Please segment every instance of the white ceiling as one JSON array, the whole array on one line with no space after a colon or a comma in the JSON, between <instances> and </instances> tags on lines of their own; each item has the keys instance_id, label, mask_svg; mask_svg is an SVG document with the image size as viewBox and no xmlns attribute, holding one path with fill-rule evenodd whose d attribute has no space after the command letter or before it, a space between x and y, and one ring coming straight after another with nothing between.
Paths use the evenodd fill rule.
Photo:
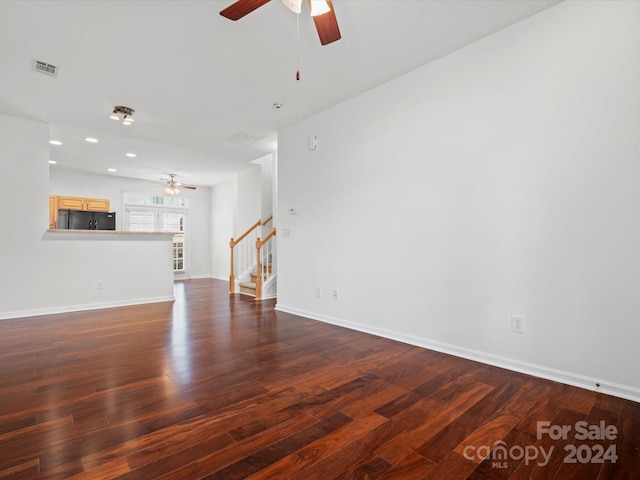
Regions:
<instances>
[{"instance_id":1,"label":"white ceiling","mask_svg":"<svg viewBox=\"0 0 640 480\"><path fill-rule=\"evenodd\" d=\"M213 185L250 166L249 162L275 150L278 130L438 58L557 3L559 0L333 0L343 39L322 47L305 4L300 19L300 81L296 81L296 16L276 0L234 23L218 14L234 0L165 1L147 0L4 1L0 2L0 112L50 122L52 138L62 140L63 146L50 148L55 167L105 174L108 168L117 168L115 175L153 180L174 171L183 183ZM127 127L108 118L115 104L135 108L135 124ZM30 69L33 58L59 66L58 78L47 77ZM225 139L245 131L265 138L249 146L230 144ZM86 136L99 138L98 145L84 142ZM135 160L125 157L127 151L137 153ZM273 102L283 102L283 109L274 109Z\"/></svg>"}]
</instances>

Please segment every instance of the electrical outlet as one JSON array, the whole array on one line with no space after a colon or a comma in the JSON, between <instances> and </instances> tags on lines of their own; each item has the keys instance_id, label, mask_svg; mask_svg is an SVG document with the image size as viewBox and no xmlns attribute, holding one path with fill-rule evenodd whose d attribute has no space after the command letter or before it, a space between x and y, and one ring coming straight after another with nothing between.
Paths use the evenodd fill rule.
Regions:
<instances>
[{"instance_id":1,"label":"electrical outlet","mask_svg":"<svg viewBox=\"0 0 640 480\"><path fill-rule=\"evenodd\" d=\"M315 293L317 299L321 299L322 297L322 289L319 287L317 287Z\"/></svg>"},{"instance_id":2,"label":"electrical outlet","mask_svg":"<svg viewBox=\"0 0 640 480\"><path fill-rule=\"evenodd\" d=\"M335 290L332 290L332 297L333 301L338 301L339 297L339 293L337 289L333 289Z\"/></svg>"},{"instance_id":3,"label":"electrical outlet","mask_svg":"<svg viewBox=\"0 0 640 480\"><path fill-rule=\"evenodd\" d=\"M102 280L98 280L97 282L96 280L96 290L102 290L103 288L103 282Z\"/></svg>"},{"instance_id":4,"label":"electrical outlet","mask_svg":"<svg viewBox=\"0 0 640 480\"><path fill-rule=\"evenodd\" d=\"M512 315L511 318L511 324L512 332L523 334L525 333L525 318L522 316L516 315Z\"/></svg>"}]
</instances>

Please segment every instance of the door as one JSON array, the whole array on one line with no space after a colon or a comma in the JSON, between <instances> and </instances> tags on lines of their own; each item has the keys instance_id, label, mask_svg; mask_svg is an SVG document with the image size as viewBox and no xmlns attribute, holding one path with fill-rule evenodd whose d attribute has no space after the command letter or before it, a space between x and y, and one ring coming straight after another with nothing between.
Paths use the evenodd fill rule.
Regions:
<instances>
[{"instance_id":1,"label":"door","mask_svg":"<svg viewBox=\"0 0 640 480\"><path fill-rule=\"evenodd\" d=\"M187 261L185 254L187 250L185 247L185 225L186 217L185 212L169 210L160 210L161 231L174 233L173 242L173 258L174 278L189 278L187 267Z\"/></svg>"},{"instance_id":2,"label":"door","mask_svg":"<svg viewBox=\"0 0 640 480\"><path fill-rule=\"evenodd\" d=\"M170 232L174 233L172 252L172 259L175 279L184 279L189 278L188 266L189 266L189 243L186 209L172 209L157 207L150 207L129 206L125 207L124 230L144 232Z\"/></svg>"}]
</instances>

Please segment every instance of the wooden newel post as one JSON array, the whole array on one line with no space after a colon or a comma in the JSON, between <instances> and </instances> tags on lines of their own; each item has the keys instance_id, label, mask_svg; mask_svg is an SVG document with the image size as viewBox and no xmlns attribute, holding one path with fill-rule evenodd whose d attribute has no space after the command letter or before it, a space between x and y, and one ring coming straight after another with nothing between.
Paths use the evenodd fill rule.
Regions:
<instances>
[{"instance_id":1,"label":"wooden newel post","mask_svg":"<svg viewBox=\"0 0 640 480\"><path fill-rule=\"evenodd\" d=\"M235 245L233 237L230 240L230 265L229 288L229 293L234 294L235 292L235 287L234 264L234 247Z\"/></svg>"},{"instance_id":2,"label":"wooden newel post","mask_svg":"<svg viewBox=\"0 0 640 480\"><path fill-rule=\"evenodd\" d=\"M257 237L256 242L256 274L257 272L256 281L256 300L260 300L262 296L262 281L263 273L262 275L261 254L261 239Z\"/></svg>"}]
</instances>

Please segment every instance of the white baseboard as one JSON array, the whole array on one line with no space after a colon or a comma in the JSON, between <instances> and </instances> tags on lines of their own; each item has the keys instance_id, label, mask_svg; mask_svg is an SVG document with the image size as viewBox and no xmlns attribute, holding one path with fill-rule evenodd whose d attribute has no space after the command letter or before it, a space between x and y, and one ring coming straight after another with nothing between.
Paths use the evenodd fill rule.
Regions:
<instances>
[{"instance_id":1,"label":"white baseboard","mask_svg":"<svg viewBox=\"0 0 640 480\"><path fill-rule=\"evenodd\" d=\"M622 398L640 403L640 389L633 387L590 377L583 375L508 358L480 351L397 332L391 330L376 328L328 316L320 315L284 305L276 304L276 310L378 336L451 355L529 375Z\"/></svg>"},{"instance_id":2,"label":"white baseboard","mask_svg":"<svg viewBox=\"0 0 640 480\"><path fill-rule=\"evenodd\" d=\"M8 312L0 312L0 320L55 314L74 312L79 311L118 307L174 301L175 297L173 295L165 296L136 299L88 304L63 306L41 308L37 309Z\"/></svg>"},{"instance_id":3,"label":"white baseboard","mask_svg":"<svg viewBox=\"0 0 640 480\"><path fill-rule=\"evenodd\" d=\"M210 275L210 276L206 278L208 278L217 279L215 280L229 281L229 276L214 275Z\"/></svg>"},{"instance_id":4,"label":"white baseboard","mask_svg":"<svg viewBox=\"0 0 640 480\"><path fill-rule=\"evenodd\" d=\"M192 275L188 277L182 278L175 278L174 281L186 280L205 279L213 279L225 281L229 282L229 278L228 276L224 276L207 274L202 274L204 275Z\"/></svg>"}]
</instances>

